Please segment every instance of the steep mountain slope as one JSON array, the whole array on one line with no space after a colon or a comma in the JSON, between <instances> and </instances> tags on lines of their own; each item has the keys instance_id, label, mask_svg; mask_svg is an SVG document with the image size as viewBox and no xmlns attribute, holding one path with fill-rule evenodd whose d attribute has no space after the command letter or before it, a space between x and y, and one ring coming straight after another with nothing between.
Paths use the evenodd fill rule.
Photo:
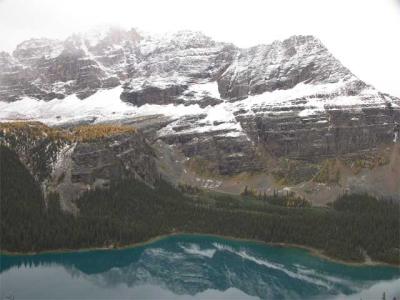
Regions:
<instances>
[{"instance_id":1,"label":"steep mountain slope","mask_svg":"<svg viewBox=\"0 0 400 300\"><path fill-rule=\"evenodd\" d=\"M209 188L236 192L247 184L259 190L289 187L304 192L304 181L312 185L310 198L319 198L335 185L335 195L345 189L358 186L363 190L364 181L344 182L343 178L332 180L321 175L333 159L359 161L369 151L373 157L384 156L381 148L392 147L396 132L399 136L400 100L378 91L355 76L337 60L314 36L294 36L285 40L241 50L231 44L216 42L199 32L184 31L161 36L155 36L113 28L109 30L72 35L64 41L34 39L21 43L12 54L0 53L0 121L21 120L38 120L52 126L70 127L78 124L115 123L134 127L141 131L156 153L158 168L174 182L184 182ZM395 188L388 190L379 185L371 191L388 196L399 196ZM365 172L373 172L378 165L372 168L362 167Z\"/></svg>"},{"instance_id":2,"label":"steep mountain slope","mask_svg":"<svg viewBox=\"0 0 400 300\"><path fill-rule=\"evenodd\" d=\"M2 143L15 151L36 180L42 185L42 189L46 197L55 192L59 195L62 209L77 213L75 202L84 192L98 188L108 188L111 182L132 178L142 181L151 186L159 177L154 152L146 142L143 136L132 127L122 126L97 125L89 126L79 126L66 130L51 128L37 122L0 123L0 138Z\"/></svg>"}]
</instances>

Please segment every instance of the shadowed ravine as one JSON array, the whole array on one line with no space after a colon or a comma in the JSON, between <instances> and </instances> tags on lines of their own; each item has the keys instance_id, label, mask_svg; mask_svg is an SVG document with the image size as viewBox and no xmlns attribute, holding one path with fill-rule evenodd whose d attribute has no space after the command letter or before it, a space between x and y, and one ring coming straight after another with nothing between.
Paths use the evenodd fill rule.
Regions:
<instances>
[{"instance_id":1,"label":"shadowed ravine","mask_svg":"<svg viewBox=\"0 0 400 300\"><path fill-rule=\"evenodd\" d=\"M265 299L292 299L309 298L324 299L344 296L367 299L380 299L384 291L389 298L400 295L400 268L377 266L352 266L335 263L310 255L307 251L293 248L275 247L250 242L234 241L206 236L178 235L166 238L147 245L128 249L63 253L44 254L29 256L1 256L1 270L0 277L2 285L1 294L2 298L12 295L17 299L35 299L120 298L150 298L207 299L211 298L242 299L260 298Z\"/></svg>"}]
</instances>

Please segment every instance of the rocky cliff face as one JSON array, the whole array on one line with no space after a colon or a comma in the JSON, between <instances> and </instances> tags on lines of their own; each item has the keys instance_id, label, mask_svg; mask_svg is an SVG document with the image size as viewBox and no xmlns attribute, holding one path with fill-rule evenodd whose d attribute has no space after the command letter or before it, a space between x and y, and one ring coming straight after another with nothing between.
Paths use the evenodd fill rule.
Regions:
<instances>
[{"instance_id":1,"label":"rocky cliff face","mask_svg":"<svg viewBox=\"0 0 400 300\"><path fill-rule=\"evenodd\" d=\"M281 174L286 172L280 162L286 159L304 163L300 173L308 174L304 180L308 180L317 174L325 160L350 155L361 155L367 151L375 152L382 146L392 146L400 116L400 100L378 91L355 76L334 57L319 40L311 36L294 36L285 40L241 50L231 44L216 42L201 33L185 31L161 36L153 36L139 33L135 30L110 29L105 31L72 35L64 41L37 39L22 42L12 54L0 53L0 120L38 120L51 125L73 126L77 123L115 123L135 126L141 131L158 154L165 172L176 181L188 180L193 183L211 180L215 188L224 183L224 178L245 173ZM101 163L109 164L107 159L125 151L121 149L116 152L102 142L75 145L72 156L84 170L86 165L93 167L99 164L94 158L81 158L75 151L107 153ZM104 171L87 172L76 167L77 174L70 177L78 183L94 185L98 174L107 173L107 178L122 173L123 166L115 166ZM120 141L131 150L138 145Z\"/></svg>"},{"instance_id":2,"label":"rocky cliff face","mask_svg":"<svg viewBox=\"0 0 400 300\"><path fill-rule=\"evenodd\" d=\"M242 49L237 52L234 61L222 75L218 79L219 90L222 97L233 100L244 99L251 95L261 94L265 92L272 92L276 90L285 90L293 88L299 83L312 84L318 84L333 83L348 79L352 74L333 57L321 43L319 40L311 36L294 36L283 41L277 41L269 45L261 45L246 49Z\"/></svg>"},{"instance_id":3,"label":"rocky cliff face","mask_svg":"<svg viewBox=\"0 0 400 300\"><path fill-rule=\"evenodd\" d=\"M50 128L40 123L22 123L4 123L0 125L0 140L15 151L34 176L38 182L42 183L42 188L45 195L55 191L59 194L63 208L76 213L74 201L85 191L96 188L107 188L111 182L131 178L141 180L152 186L159 177L159 173L157 169L155 154L143 136L130 127L104 126L93 126L88 130L84 127L78 127L67 130ZM101 131L101 136L97 133Z\"/></svg>"},{"instance_id":4,"label":"rocky cliff face","mask_svg":"<svg viewBox=\"0 0 400 300\"><path fill-rule=\"evenodd\" d=\"M106 32L91 32L83 34L76 34L63 41L47 39L32 39L19 44L13 53L12 57L6 53L1 54L0 66L2 70L0 77L0 94L3 101L12 101L25 97L30 97L47 100L64 98L66 95L75 94L82 99L94 93L99 89L114 87L120 84L120 79L125 79L127 76L125 67L129 65L134 58L133 47L141 37L134 31L124 31L117 29L112 29Z\"/></svg>"}]
</instances>

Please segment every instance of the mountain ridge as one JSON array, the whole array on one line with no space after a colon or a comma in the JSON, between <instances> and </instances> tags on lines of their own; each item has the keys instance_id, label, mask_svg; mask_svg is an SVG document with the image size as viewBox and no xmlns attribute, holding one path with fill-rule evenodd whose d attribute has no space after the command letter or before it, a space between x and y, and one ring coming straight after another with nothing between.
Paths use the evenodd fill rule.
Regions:
<instances>
[{"instance_id":1,"label":"mountain ridge","mask_svg":"<svg viewBox=\"0 0 400 300\"><path fill-rule=\"evenodd\" d=\"M396 175L389 169L389 161L396 161L397 152L395 136L399 136L400 102L398 98L382 93L359 79L337 60L319 40L312 36L292 36L285 40L243 49L228 43L217 42L199 32L183 31L162 36L141 35L138 31L114 29L105 34L74 34L64 41L32 40L19 46L13 56L5 53L0 54L0 121L40 121L52 127L71 128L84 124L105 124L131 126L139 131L156 154L156 163L161 173L167 174L173 183L183 183L211 189L238 193L247 185L259 191L271 192L275 189L290 189L313 199L324 197L323 203L330 201L344 190L368 191L379 196L399 197L395 182L388 188L385 183L373 184L378 173L383 172L390 178ZM357 172L366 172L360 179ZM351 164L361 165L361 171ZM237 179L240 184L233 184Z\"/></svg>"}]
</instances>

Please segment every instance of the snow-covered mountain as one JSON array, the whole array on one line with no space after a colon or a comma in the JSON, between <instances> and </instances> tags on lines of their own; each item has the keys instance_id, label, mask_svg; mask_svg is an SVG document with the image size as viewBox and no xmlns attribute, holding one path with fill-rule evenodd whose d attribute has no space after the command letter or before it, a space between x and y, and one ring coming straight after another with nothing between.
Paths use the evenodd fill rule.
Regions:
<instances>
[{"instance_id":1,"label":"snow-covered mountain","mask_svg":"<svg viewBox=\"0 0 400 300\"><path fill-rule=\"evenodd\" d=\"M398 130L400 99L378 91L355 76L332 55L317 38L310 36L293 36L285 40L243 49L227 43L217 42L199 32L184 31L163 35L149 35L133 30L109 29L72 35L64 41L45 39L32 39L19 44L13 54L0 52L0 121L21 120L38 120L50 125L72 125L78 123L119 123L133 125L142 131L164 159L164 169L175 178L189 177L188 169L203 176L230 176L246 172L260 172L271 166L266 157L274 157L315 162L340 155L359 153L392 143ZM207 186L219 186L218 180L195 179ZM309 178L309 167L302 171Z\"/></svg>"}]
</instances>

